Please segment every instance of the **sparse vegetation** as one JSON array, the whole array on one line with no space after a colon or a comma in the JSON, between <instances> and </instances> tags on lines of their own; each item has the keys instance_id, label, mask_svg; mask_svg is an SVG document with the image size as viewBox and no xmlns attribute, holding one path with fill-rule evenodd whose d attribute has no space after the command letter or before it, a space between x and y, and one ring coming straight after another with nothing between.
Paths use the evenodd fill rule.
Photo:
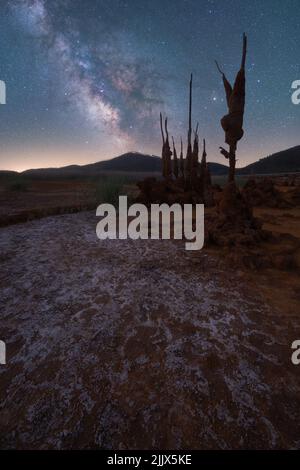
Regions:
<instances>
[{"instance_id":1,"label":"sparse vegetation","mask_svg":"<svg viewBox=\"0 0 300 470\"><path fill-rule=\"evenodd\" d=\"M100 178L96 188L96 200L97 204L104 203L109 203L118 206L118 199L120 195L127 195L130 199L131 188L134 187L134 183L136 180L133 176L117 175L104 175Z\"/></svg>"},{"instance_id":2,"label":"sparse vegetation","mask_svg":"<svg viewBox=\"0 0 300 470\"><path fill-rule=\"evenodd\" d=\"M5 178L4 183L4 185L6 189L6 190L16 192L14 191L23 192L28 191L29 185L30 182L26 178L19 175L9 175Z\"/></svg>"},{"instance_id":3,"label":"sparse vegetation","mask_svg":"<svg viewBox=\"0 0 300 470\"><path fill-rule=\"evenodd\" d=\"M16 182L11 184L8 188L11 191L18 191L23 192L28 190L28 185L24 182L19 181L21 182Z\"/></svg>"},{"instance_id":4,"label":"sparse vegetation","mask_svg":"<svg viewBox=\"0 0 300 470\"><path fill-rule=\"evenodd\" d=\"M213 175L212 178L212 182L213 184L217 184L223 187L225 186L228 180L228 179L227 175ZM238 187L242 188L245 184L248 178L249 177L237 175L235 177L235 181Z\"/></svg>"}]
</instances>

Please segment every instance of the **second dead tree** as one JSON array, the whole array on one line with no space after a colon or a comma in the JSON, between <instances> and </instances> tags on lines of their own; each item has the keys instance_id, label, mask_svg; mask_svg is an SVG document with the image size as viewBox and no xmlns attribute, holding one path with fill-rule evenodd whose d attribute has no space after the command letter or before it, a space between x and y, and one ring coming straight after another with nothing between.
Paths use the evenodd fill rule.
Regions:
<instances>
[{"instance_id":1,"label":"second dead tree","mask_svg":"<svg viewBox=\"0 0 300 470\"><path fill-rule=\"evenodd\" d=\"M177 152L176 150L173 136L172 135L173 149L173 173L176 179L178 179L179 173L178 163Z\"/></svg>"},{"instance_id":2,"label":"second dead tree","mask_svg":"<svg viewBox=\"0 0 300 470\"><path fill-rule=\"evenodd\" d=\"M209 187L212 185L210 172L209 167L207 163L206 156L207 158L206 147L206 142L204 138L203 141L203 148L201 164L202 169L206 186Z\"/></svg>"},{"instance_id":3,"label":"second dead tree","mask_svg":"<svg viewBox=\"0 0 300 470\"><path fill-rule=\"evenodd\" d=\"M185 175L184 166L183 151L183 147L182 138L181 139L181 148L179 162L179 167L180 177L184 179Z\"/></svg>"},{"instance_id":4,"label":"second dead tree","mask_svg":"<svg viewBox=\"0 0 300 470\"><path fill-rule=\"evenodd\" d=\"M197 189L198 183L198 176L199 156L199 149L198 128L198 122L196 128L194 132L194 138L192 154L192 176L191 174L192 185L193 189Z\"/></svg>"},{"instance_id":5,"label":"second dead tree","mask_svg":"<svg viewBox=\"0 0 300 470\"><path fill-rule=\"evenodd\" d=\"M186 160L185 164L185 177L186 189L190 189L192 184L192 179L193 161L192 142L191 144L192 136L192 120L191 116L192 108L192 73L191 75L189 87L189 118L187 146Z\"/></svg>"},{"instance_id":6,"label":"second dead tree","mask_svg":"<svg viewBox=\"0 0 300 470\"><path fill-rule=\"evenodd\" d=\"M214 201L211 181L211 177L209 169L206 158L207 157L206 148L206 142L204 138L203 140L203 146L202 157L200 167L200 179L203 201L205 205L209 206L213 205Z\"/></svg>"},{"instance_id":7,"label":"second dead tree","mask_svg":"<svg viewBox=\"0 0 300 470\"><path fill-rule=\"evenodd\" d=\"M244 133L243 128L243 122L245 103L245 64L247 49L247 38L244 32L243 37L243 47L241 67L236 77L233 88L231 85L217 63L216 64L218 69L222 76L228 109L228 113L221 120L221 125L225 133L225 141L229 146L229 151L220 146L220 151L229 161L229 174L228 179L230 183L235 180L236 154L237 142L242 138Z\"/></svg>"},{"instance_id":8,"label":"second dead tree","mask_svg":"<svg viewBox=\"0 0 300 470\"><path fill-rule=\"evenodd\" d=\"M171 160L172 152L170 148L168 131L167 126L167 118L165 118L165 127L166 137L165 137L163 128L162 115L160 112L160 124L163 143L162 150L162 174L165 179L169 179L172 177L172 173Z\"/></svg>"},{"instance_id":9,"label":"second dead tree","mask_svg":"<svg viewBox=\"0 0 300 470\"><path fill-rule=\"evenodd\" d=\"M204 138L203 141L203 146L202 157L200 167L200 174L201 186L204 187L206 175L206 168L207 164L206 159L207 154L206 151L206 143Z\"/></svg>"}]
</instances>

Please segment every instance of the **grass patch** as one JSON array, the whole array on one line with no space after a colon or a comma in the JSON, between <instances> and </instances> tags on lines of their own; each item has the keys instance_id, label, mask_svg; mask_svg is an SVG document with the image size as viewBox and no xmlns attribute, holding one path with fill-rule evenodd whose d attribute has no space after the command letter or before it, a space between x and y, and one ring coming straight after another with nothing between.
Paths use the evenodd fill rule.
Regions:
<instances>
[{"instance_id":1,"label":"grass patch","mask_svg":"<svg viewBox=\"0 0 300 470\"><path fill-rule=\"evenodd\" d=\"M109 203L117 207L119 202L119 195L127 195L130 201L131 196L131 192L130 188L134 187L134 183L136 182L136 178L131 176L121 175L102 175L96 185L96 192L95 196L97 205L103 203Z\"/></svg>"},{"instance_id":2,"label":"grass patch","mask_svg":"<svg viewBox=\"0 0 300 470\"><path fill-rule=\"evenodd\" d=\"M11 191L15 191L24 192L28 190L28 185L26 183L22 182L15 182L8 186L8 190Z\"/></svg>"},{"instance_id":3,"label":"grass patch","mask_svg":"<svg viewBox=\"0 0 300 470\"><path fill-rule=\"evenodd\" d=\"M28 191L30 182L29 180L21 176L9 176L3 182L6 190L14 192L23 192Z\"/></svg>"},{"instance_id":4,"label":"grass patch","mask_svg":"<svg viewBox=\"0 0 300 470\"><path fill-rule=\"evenodd\" d=\"M213 175L212 178L212 182L213 184L217 184L223 187L227 184L228 180L228 176L226 175ZM249 177L247 176L240 175L236 175L235 177L235 181L238 187L242 188L245 184Z\"/></svg>"}]
</instances>

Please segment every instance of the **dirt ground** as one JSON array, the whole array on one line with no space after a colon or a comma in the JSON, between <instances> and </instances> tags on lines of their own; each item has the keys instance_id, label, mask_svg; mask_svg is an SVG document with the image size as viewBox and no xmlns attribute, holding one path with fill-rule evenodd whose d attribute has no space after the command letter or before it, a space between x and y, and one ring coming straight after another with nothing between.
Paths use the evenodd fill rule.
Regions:
<instances>
[{"instance_id":1,"label":"dirt ground","mask_svg":"<svg viewBox=\"0 0 300 470\"><path fill-rule=\"evenodd\" d=\"M229 264L219 250L211 248L196 253L185 251L183 241L97 240L95 232L97 220L93 211L49 217L0 229L1 264L0 277L0 338L7 344L7 365L0 367L0 448L38 449L91 448L124 449L193 449L300 448L300 368L291 363L291 343L300 337L300 277L297 271L266 269L258 272ZM298 210L259 208L256 215L265 215L269 229L288 231L299 236L300 219Z\"/></svg>"},{"instance_id":2,"label":"dirt ground","mask_svg":"<svg viewBox=\"0 0 300 470\"><path fill-rule=\"evenodd\" d=\"M9 190L4 182L0 182L0 226L6 226L15 223L24 222L49 215L56 214L74 212L91 209L95 207L95 184L88 181L72 180L55 180L51 181L43 180L37 180L24 183L24 189L21 182L19 190Z\"/></svg>"}]
</instances>

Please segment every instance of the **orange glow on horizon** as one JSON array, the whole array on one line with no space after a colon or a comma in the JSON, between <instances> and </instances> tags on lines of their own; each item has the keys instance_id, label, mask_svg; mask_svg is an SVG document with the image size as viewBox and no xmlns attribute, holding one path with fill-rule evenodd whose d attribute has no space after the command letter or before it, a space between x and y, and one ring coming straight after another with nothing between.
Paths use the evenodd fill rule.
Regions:
<instances>
[{"instance_id":1,"label":"orange glow on horizon","mask_svg":"<svg viewBox=\"0 0 300 470\"><path fill-rule=\"evenodd\" d=\"M120 149L112 146L109 152L105 149L101 152L93 148L85 149L81 148L73 149L59 148L55 149L43 148L39 149L34 147L31 151L27 148L18 148L7 151L2 150L2 160L0 160L0 170L13 171L21 172L29 169L46 168L57 168L72 165L83 165L111 159L127 152L135 151L151 155L156 155L160 156L161 152L160 147L146 148L139 148L135 149L129 148ZM238 153L237 168L243 167L269 155L294 146L299 144L296 142L282 142L280 146L275 142L269 145L241 146ZM211 143L207 145L208 161L222 164L226 166L228 162L218 153L218 144Z\"/></svg>"}]
</instances>

